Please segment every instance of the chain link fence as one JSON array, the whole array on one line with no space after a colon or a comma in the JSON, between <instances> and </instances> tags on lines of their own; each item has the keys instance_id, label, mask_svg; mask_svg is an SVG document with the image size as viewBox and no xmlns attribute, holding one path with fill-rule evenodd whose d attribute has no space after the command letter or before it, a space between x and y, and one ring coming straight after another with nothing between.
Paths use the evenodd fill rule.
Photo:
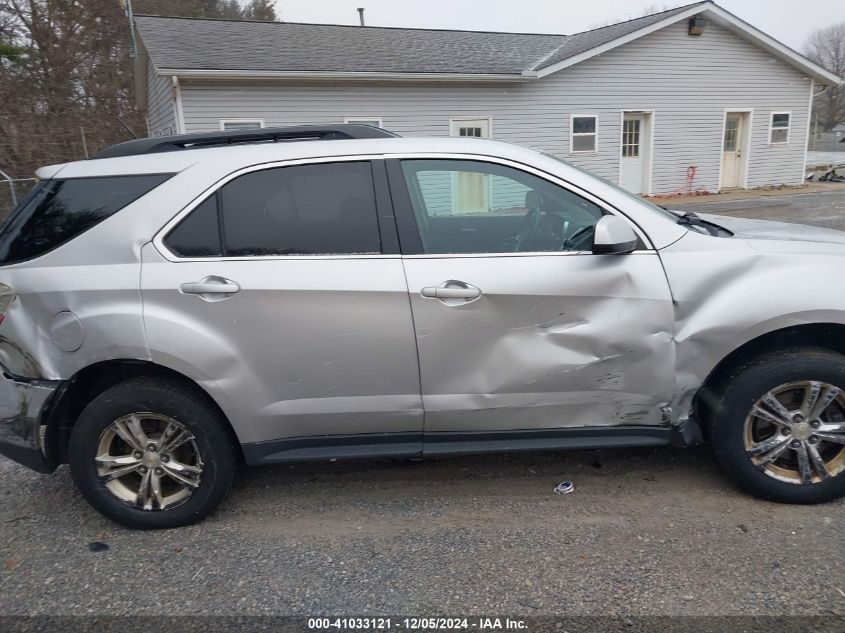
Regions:
<instances>
[{"instance_id":1,"label":"chain link fence","mask_svg":"<svg viewBox=\"0 0 845 633\"><path fill-rule=\"evenodd\" d=\"M0 177L0 221L4 220L19 201L23 199L35 185L37 181L35 178L4 178Z\"/></svg>"}]
</instances>

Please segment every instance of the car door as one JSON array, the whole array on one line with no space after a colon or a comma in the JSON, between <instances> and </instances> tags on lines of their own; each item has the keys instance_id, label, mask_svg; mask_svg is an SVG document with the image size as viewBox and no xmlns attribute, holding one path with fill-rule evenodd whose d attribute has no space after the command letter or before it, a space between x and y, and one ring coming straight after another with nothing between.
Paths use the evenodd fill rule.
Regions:
<instances>
[{"instance_id":1,"label":"car door","mask_svg":"<svg viewBox=\"0 0 845 633\"><path fill-rule=\"evenodd\" d=\"M421 450L422 411L413 327L382 161L357 158L255 167L234 175L175 218L143 251L142 284L145 323L152 359L196 379L222 406L252 462L374 453L387 454L417 453Z\"/></svg>"},{"instance_id":2,"label":"car door","mask_svg":"<svg viewBox=\"0 0 845 633\"><path fill-rule=\"evenodd\" d=\"M674 385L673 312L668 285L656 252L644 246L628 255L594 255L591 251L593 228L600 216L614 212L596 199L526 167L492 159L418 158L391 159L388 167L403 249L403 260L416 331L425 419L425 452L468 450L475 439L496 442L496 438L543 433L543 437L587 427L601 427L624 443L636 442L632 434L651 444L649 429L661 425ZM475 174L488 189L488 209L456 208L448 188L465 173ZM509 439L498 448L514 447Z\"/></svg>"}]
</instances>

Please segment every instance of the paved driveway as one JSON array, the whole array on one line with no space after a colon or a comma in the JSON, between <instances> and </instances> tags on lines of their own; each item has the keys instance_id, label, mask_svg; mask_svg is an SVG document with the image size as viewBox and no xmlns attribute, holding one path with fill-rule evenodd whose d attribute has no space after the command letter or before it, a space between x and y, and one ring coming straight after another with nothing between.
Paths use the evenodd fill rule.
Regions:
<instances>
[{"instance_id":1,"label":"paved driveway","mask_svg":"<svg viewBox=\"0 0 845 633\"><path fill-rule=\"evenodd\" d=\"M427 461L382 461L265 467L246 472L220 510L201 525L165 532L133 532L112 525L90 509L74 490L66 467L51 476L37 475L0 457L0 614L403 614L414 615L492 613L509 615L764 614L845 615L845 501L814 507L778 505L752 499L734 490L718 471L705 447L692 449L638 449L440 459ZM685 205L703 211L803 222L845 229L845 192ZM564 478L575 481L575 493L559 497L551 491ZM88 549L91 542L107 543L105 552Z\"/></svg>"},{"instance_id":2,"label":"paved driveway","mask_svg":"<svg viewBox=\"0 0 845 633\"><path fill-rule=\"evenodd\" d=\"M701 199L703 201L687 202L676 208L705 213L712 213L756 219L764 219L800 223L845 231L845 189L837 188L834 190L810 193L763 197L724 201ZM665 206L672 206L671 202Z\"/></svg>"}]
</instances>

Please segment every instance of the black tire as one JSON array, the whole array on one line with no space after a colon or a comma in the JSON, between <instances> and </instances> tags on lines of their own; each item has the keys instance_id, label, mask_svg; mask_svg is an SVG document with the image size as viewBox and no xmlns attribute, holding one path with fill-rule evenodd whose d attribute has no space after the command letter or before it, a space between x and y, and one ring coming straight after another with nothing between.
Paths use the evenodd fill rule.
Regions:
<instances>
[{"instance_id":1,"label":"black tire","mask_svg":"<svg viewBox=\"0 0 845 633\"><path fill-rule=\"evenodd\" d=\"M225 420L220 413L197 389L164 378L147 377L130 379L108 389L94 399L83 411L72 430L68 458L73 478L80 491L93 507L108 518L129 528L142 529L175 528L200 521L216 508L231 487L238 462L236 448ZM199 484L188 498L171 508L145 510L119 498L109 490L98 475L95 459L101 435L115 420L136 412L147 412L169 417L178 422L194 436L193 442L202 459L202 471Z\"/></svg>"},{"instance_id":2,"label":"black tire","mask_svg":"<svg viewBox=\"0 0 845 633\"><path fill-rule=\"evenodd\" d=\"M709 440L718 463L734 484L746 492L763 499L782 503L809 504L829 502L845 495L845 471L820 482L805 483L784 481L771 476L755 464L746 451L744 436L745 421L755 403L771 390L793 382L806 381L821 381L845 390L845 356L820 348L794 348L766 354L744 363L722 378L709 394L702 394L709 403Z\"/></svg>"}]
</instances>

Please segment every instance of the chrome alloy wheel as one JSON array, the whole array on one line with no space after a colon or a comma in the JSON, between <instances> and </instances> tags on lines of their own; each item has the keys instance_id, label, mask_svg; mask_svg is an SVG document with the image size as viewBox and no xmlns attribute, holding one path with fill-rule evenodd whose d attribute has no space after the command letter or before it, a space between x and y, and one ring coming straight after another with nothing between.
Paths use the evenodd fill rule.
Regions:
<instances>
[{"instance_id":1,"label":"chrome alloy wheel","mask_svg":"<svg viewBox=\"0 0 845 633\"><path fill-rule=\"evenodd\" d=\"M95 460L98 476L111 493L125 503L144 510L161 510L174 507L188 500L200 483L203 465L194 437L183 425L170 417L153 413L137 412L117 419L104 429L100 436Z\"/></svg>"},{"instance_id":2,"label":"chrome alloy wheel","mask_svg":"<svg viewBox=\"0 0 845 633\"><path fill-rule=\"evenodd\" d=\"M754 464L772 478L796 484L819 483L845 470L845 393L839 388L827 383L815 381L800 381L782 385L771 390L756 402L745 420L744 433L745 450Z\"/></svg>"}]
</instances>

